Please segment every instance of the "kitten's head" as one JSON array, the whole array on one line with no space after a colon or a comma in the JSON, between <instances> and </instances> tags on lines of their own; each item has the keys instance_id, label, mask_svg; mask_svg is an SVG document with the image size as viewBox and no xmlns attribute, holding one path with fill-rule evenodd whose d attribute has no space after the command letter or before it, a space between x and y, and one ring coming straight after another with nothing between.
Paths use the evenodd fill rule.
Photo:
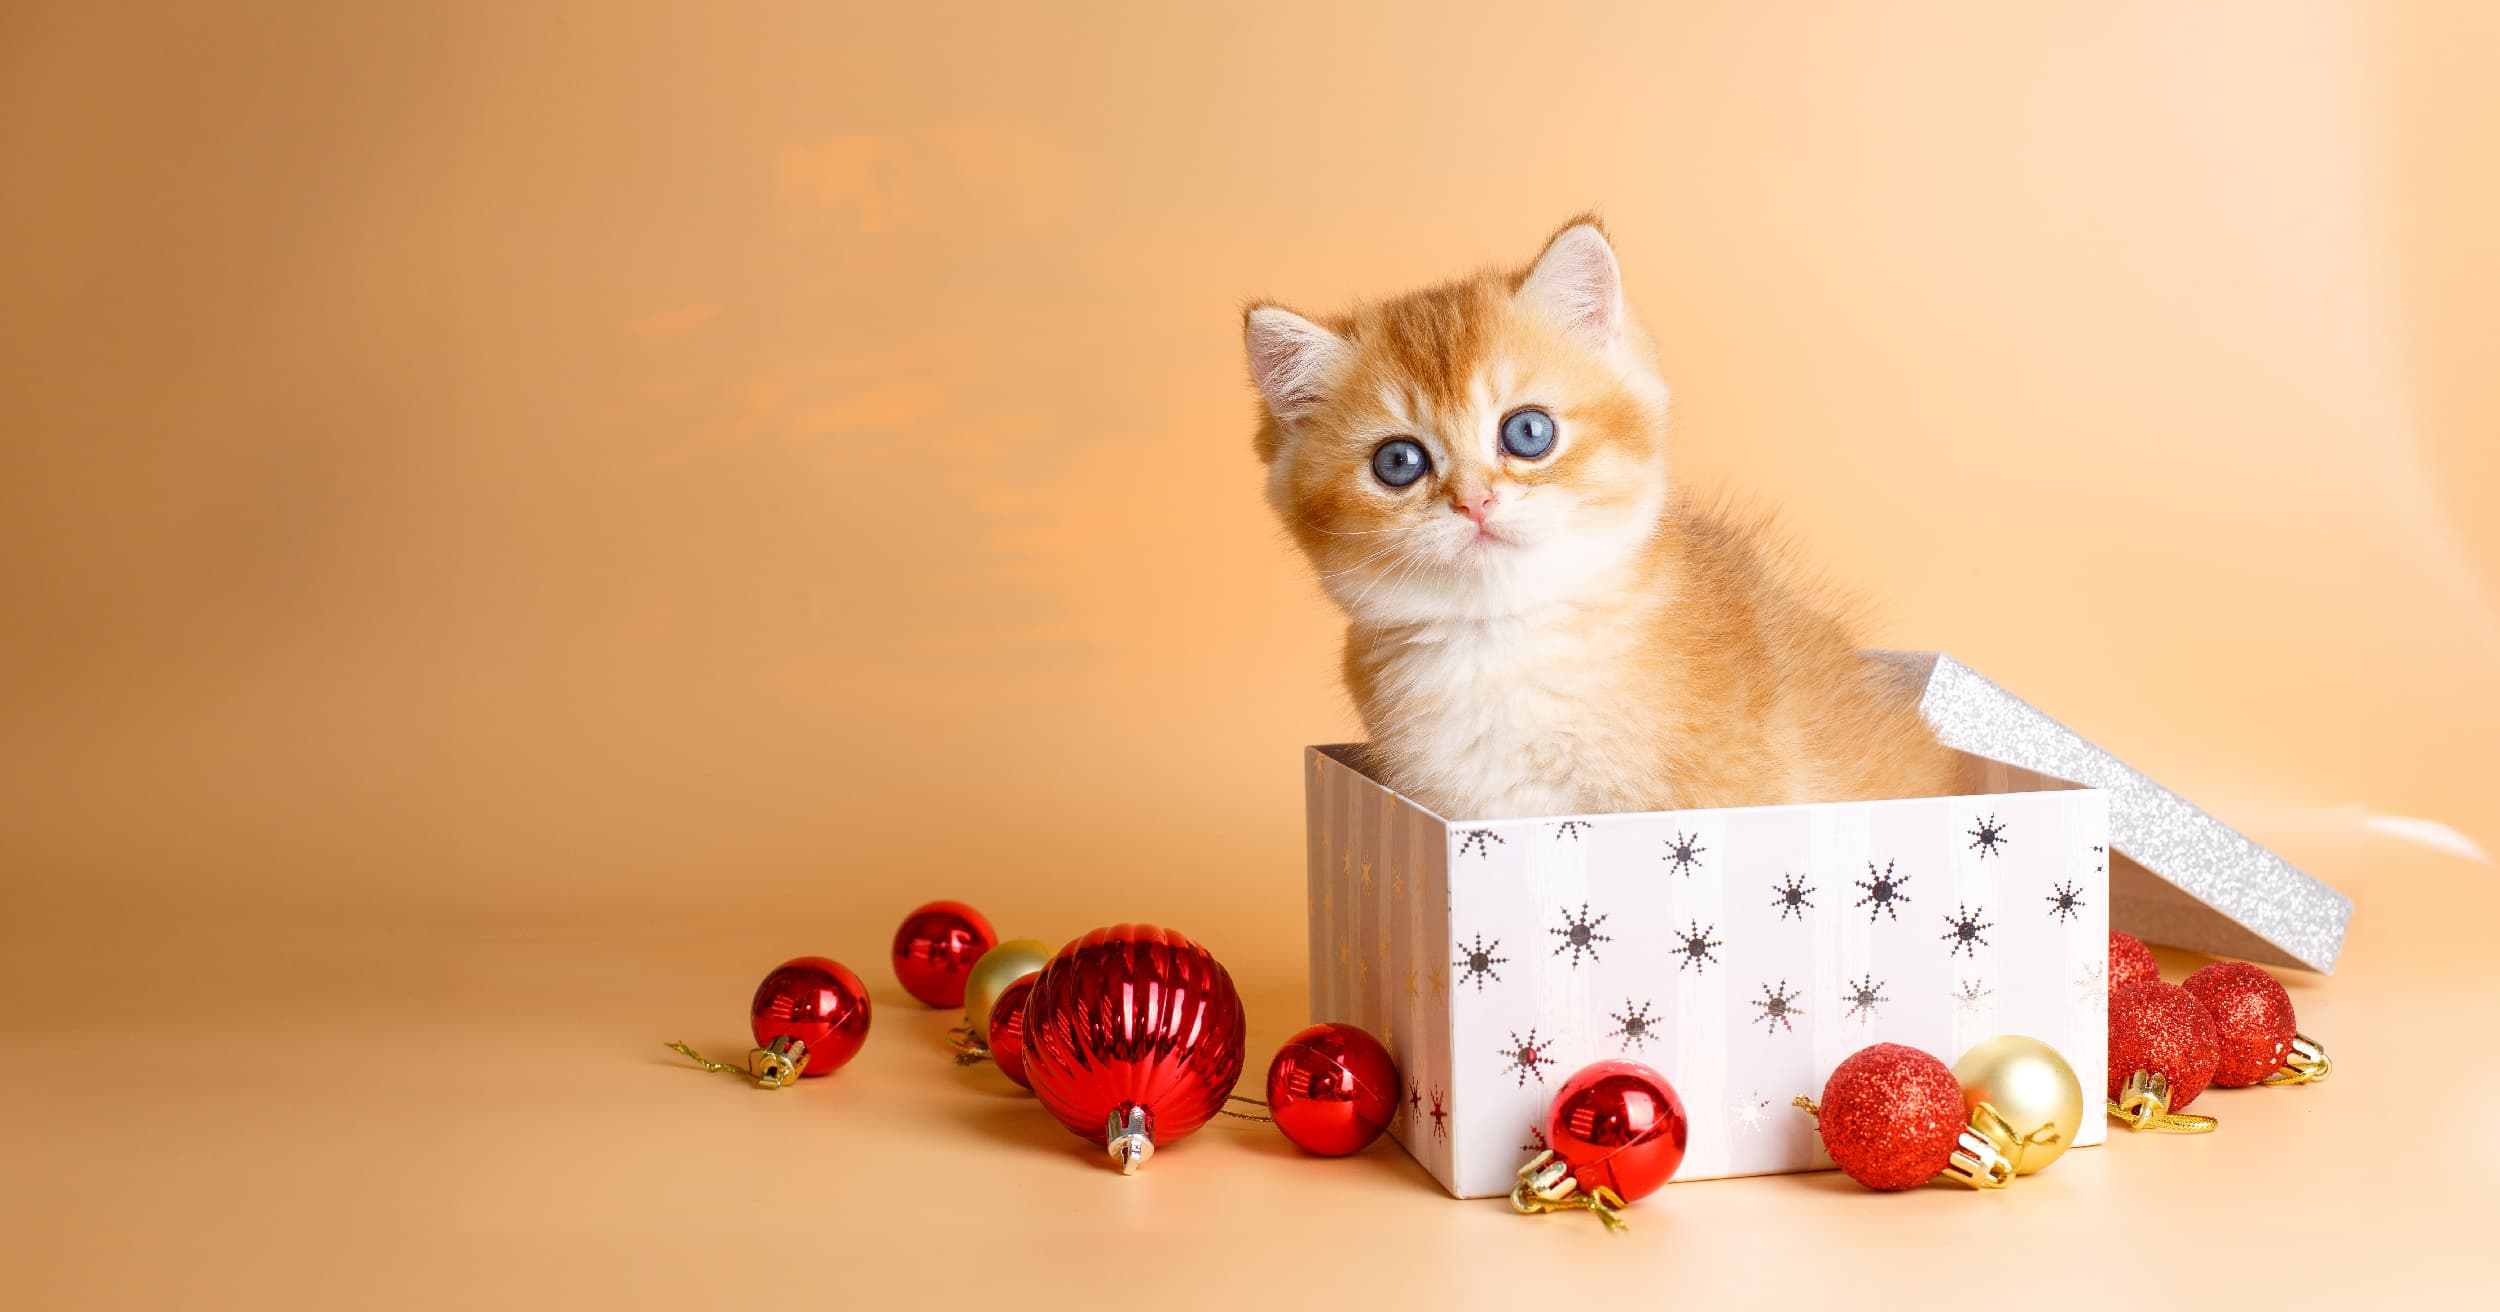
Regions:
<instances>
[{"instance_id":1,"label":"kitten's head","mask_svg":"<svg viewBox=\"0 0 2500 1312\"><path fill-rule=\"evenodd\" d=\"M1488 272L1316 322L1274 305L1255 305L1245 315L1250 372L1265 405L1256 448L1269 465L1268 497L1317 569L1324 586L1356 620L1387 623L1511 614L1565 596L1637 551L1653 532L1667 495L1664 388L1647 337L1625 308L1614 252L1595 220L1584 217L1560 230L1528 269Z\"/></svg>"}]
</instances>

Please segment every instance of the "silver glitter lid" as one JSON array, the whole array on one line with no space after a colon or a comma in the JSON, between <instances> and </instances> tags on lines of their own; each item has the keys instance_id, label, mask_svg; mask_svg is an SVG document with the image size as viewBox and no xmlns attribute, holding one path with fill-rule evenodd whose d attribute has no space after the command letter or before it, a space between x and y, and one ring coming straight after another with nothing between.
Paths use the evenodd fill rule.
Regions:
<instances>
[{"instance_id":1,"label":"silver glitter lid","mask_svg":"<svg viewBox=\"0 0 2500 1312\"><path fill-rule=\"evenodd\" d=\"M1944 743L1959 750L2105 791L2109 796L2111 926L2148 941L2237 958L2332 973L2352 911L2352 901L1949 656L1935 652L1870 652L1896 666L1907 683L1923 689L1921 709Z\"/></svg>"}]
</instances>

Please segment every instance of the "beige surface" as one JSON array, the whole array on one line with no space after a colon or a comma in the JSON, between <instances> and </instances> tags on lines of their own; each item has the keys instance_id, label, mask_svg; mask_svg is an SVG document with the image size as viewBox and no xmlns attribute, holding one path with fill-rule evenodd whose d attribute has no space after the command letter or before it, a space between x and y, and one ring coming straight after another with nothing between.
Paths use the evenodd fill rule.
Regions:
<instances>
[{"instance_id":1,"label":"beige surface","mask_svg":"<svg viewBox=\"0 0 2500 1312\"><path fill-rule=\"evenodd\" d=\"M2490 865L2367 827L2374 813L2438 820L2487 846L2500 709L2500 391L2490 371L2500 21L2486 5L2115 5L2055 21L1973 5L1612 5L1573 15L1272 5L1217 21L1136 8L719 7L14 5L0 12L0 616L0 861L4 861L0 1239L14 1301L219 1306L815 1302L863 1289L1147 1303L1169 1288L1469 1307L1631 1289L1901 1302L2035 1263L2064 1302L2186 1283L2202 1300L2455 1287L2479 1256L2462 1232L2500 1162L2469 1109L2491 1082ZM1633 1236L1446 1201L1394 1151L1313 1164L1254 1128L1214 1127L1121 1182L1033 1109L937 1053L944 1018L899 1006L881 944L909 904L949 894L1044 939L1136 917L1198 933L1246 985L1262 1050L1301 1017L1297 748L1347 736L1330 618L1258 502L1234 307L1254 293L1323 306L1529 251L1563 215L1601 205L1677 391L1682 476L1780 509L1804 555L1872 602L1871 641L1949 650L2357 897L2344 969L2293 987L2342 1071L2316 1091L2216 1098L2223 1134L2094 1149L2001 1197L1863 1196L1830 1175L1689 1186L1644 1204ZM879 986L878 1027L853 1070L779 1097L668 1066L662 1038L733 1047L752 979L799 951L842 957Z\"/></svg>"}]
</instances>

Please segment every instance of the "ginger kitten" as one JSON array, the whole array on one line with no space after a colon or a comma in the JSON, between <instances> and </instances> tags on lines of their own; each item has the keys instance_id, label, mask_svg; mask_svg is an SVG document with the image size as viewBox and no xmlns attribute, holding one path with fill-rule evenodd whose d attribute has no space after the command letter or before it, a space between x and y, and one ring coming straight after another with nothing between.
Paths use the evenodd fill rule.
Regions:
<instances>
[{"instance_id":1,"label":"ginger kitten","mask_svg":"<svg viewBox=\"0 0 2500 1312\"><path fill-rule=\"evenodd\" d=\"M1381 781L1448 818L1485 818L1919 796L1954 792L1956 767L1903 690L1861 655L1840 621L1783 582L1767 552L1744 528L1684 505L1669 485L1666 436L1668 396L1647 335L1626 310L1614 251L1593 217L1563 227L1530 268L1476 275L1318 322L1266 303L1246 313L1248 363L1265 411L1256 439L1271 502L1349 619L1343 670L1371 740Z\"/></svg>"}]
</instances>

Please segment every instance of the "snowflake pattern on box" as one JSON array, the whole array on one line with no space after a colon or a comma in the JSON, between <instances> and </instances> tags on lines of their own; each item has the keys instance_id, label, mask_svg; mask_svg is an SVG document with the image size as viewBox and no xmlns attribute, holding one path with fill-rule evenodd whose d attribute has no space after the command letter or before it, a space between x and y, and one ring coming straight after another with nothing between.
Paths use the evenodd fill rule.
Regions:
<instances>
[{"instance_id":1,"label":"snowflake pattern on box","mask_svg":"<svg viewBox=\"0 0 2500 1312\"><path fill-rule=\"evenodd\" d=\"M1438 818L1377 786L1330 748L1307 775L1312 1020L1359 1024L1393 1046L1408 1084L1391 1134L1454 1194L1473 1197L1505 1194L1559 1083L1593 1060L1631 1056L1668 1074L1693 1121L1680 1181L1827 1167L1808 1119L1786 1107L1790 1096L1819 1089L1837 1062L1871 1042L1903 1042L1951 1059L1993 1034L2030 1033L2059 1047L2088 1086L2100 1087L2105 1057L2106 860L2106 794L2059 787L1997 766L1984 795L1875 803L1494 820ZM2079 1143L2101 1142L2106 1118L2089 1118Z\"/></svg>"}]
</instances>

